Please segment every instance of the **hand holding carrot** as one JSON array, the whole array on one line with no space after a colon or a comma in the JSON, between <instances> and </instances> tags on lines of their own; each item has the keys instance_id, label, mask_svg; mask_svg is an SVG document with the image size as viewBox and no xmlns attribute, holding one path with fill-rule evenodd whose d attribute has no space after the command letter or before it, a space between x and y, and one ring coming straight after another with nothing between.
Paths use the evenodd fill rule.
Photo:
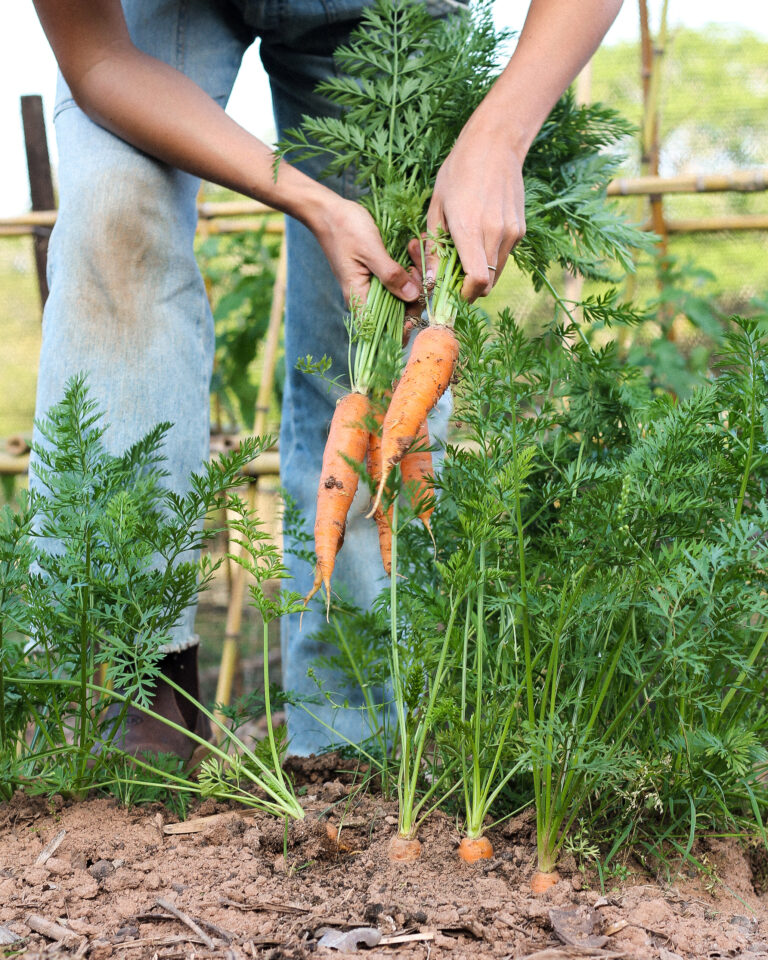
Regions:
<instances>
[{"instance_id":1,"label":"hand holding carrot","mask_svg":"<svg viewBox=\"0 0 768 960\"><path fill-rule=\"evenodd\" d=\"M355 300L362 303L367 300L372 275L378 277L384 287L401 300L414 301L419 297L420 290L406 269L389 256L373 219L366 209L358 203L341 198L327 190L322 205L307 220L307 224L319 241L343 292L346 301Z\"/></svg>"},{"instance_id":2,"label":"hand holding carrot","mask_svg":"<svg viewBox=\"0 0 768 960\"><path fill-rule=\"evenodd\" d=\"M526 154L552 107L591 57L619 11L623 0L584 0L576 5L570 0L531 0L527 17L510 62L465 125L438 173L427 219L428 232L435 235L438 227L450 234L458 252L465 278L461 293L469 301L489 293L501 273L513 246L525 233L524 197L522 167ZM436 256L428 250L426 275L435 276Z\"/></svg>"},{"instance_id":3,"label":"hand holding carrot","mask_svg":"<svg viewBox=\"0 0 768 960\"><path fill-rule=\"evenodd\" d=\"M442 230L450 234L458 253L465 276L460 295L470 302L489 293L502 271L512 249L525 233L524 191L521 158L510 141L508 120L497 112L489 96L470 119L439 171L427 216L427 233L436 237ZM427 277L436 277L436 253L428 245L426 271Z\"/></svg>"}]
</instances>

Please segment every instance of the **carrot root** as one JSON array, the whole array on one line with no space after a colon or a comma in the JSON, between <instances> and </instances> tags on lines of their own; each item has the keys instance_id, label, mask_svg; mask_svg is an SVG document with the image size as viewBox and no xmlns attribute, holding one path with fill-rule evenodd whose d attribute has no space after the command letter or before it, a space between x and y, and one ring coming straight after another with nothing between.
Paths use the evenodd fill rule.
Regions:
<instances>
[{"instance_id":1,"label":"carrot root","mask_svg":"<svg viewBox=\"0 0 768 960\"><path fill-rule=\"evenodd\" d=\"M390 840L389 847L389 856L390 860L400 862L411 862L420 859L421 855L421 842L416 838L410 839L397 835Z\"/></svg>"},{"instance_id":2,"label":"carrot root","mask_svg":"<svg viewBox=\"0 0 768 960\"><path fill-rule=\"evenodd\" d=\"M434 508L434 501L427 479L433 475L432 455L430 449L430 440L426 418L420 426L411 449L405 454L400 463L402 482L409 490L411 505L426 528L435 547L430 521Z\"/></svg>"},{"instance_id":3,"label":"carrot root","mask_svg":"<svg viewBox=\"0 0 768 960\"><path fill-rule=\"evenodd\" d=\"M380 506L375 510L374 515L378 533L380 552L384 569L387 575L391 575L392 523L393 509L391 505L385 512ZM368 474L375 484L380 480L382 470L381 449L381 437L379 431L371 431L368 442L367 465ZM380 427L384 416L383 412L373 414L373 418Z\"/></svg>"},{"instance_id":4,"label":"carrot root","mask_svg":"<svg viewBox=\"0 0 768 960\"><path fill-rule=\"evenodd\" d=\"M489 859L493 857L493 848L488 838L484 836L474 838L464 837L461 841L458 848L458 855L464 861L471 864L477 862L482 859Z\"/></svg>"},{"instance_id":5,"label":"carrot root","mask_svg":"<svg viewBox=\"0 0 768 960\"><path fill-rule=\"evenodd\" d=\"M368 397L360 393L351 391L338 401L332 420L324 453L318 489L316 518L314 530L317 561L312 589L304 599L305 606L323 585L326 591L328 611L330 604L330 581L337 555L343 543L347 515L358 487L358 474L348 460L362 464L365 457L368 441L368 431L364 423L369 409Z\"/></svg>"},{"instance_id":6,"label":"carrot root","mask_svg":"<svg viewBox=\"0 0 768 960\"><path fill-rule=\"evenodd\" d=\"M531 889L533 893L539 895L544 893L553 886L560 881L560 876L558 872L554 870L549 872L536 871L531 880Z\"/></svg>"},{"instance_id":7,"label":"carrot root","mask_svg":"<svg viewBox=\"0 0 768 960\"><path fill-rule=\"evenodd\" d=\"M415 338L409 358L402 376L394 392L383 423L382 442L382 475L372 509L367 516L372 517L380 504L382 495L391 470L400 462L414 441L421 425L429 412L436 404L451 381L458 358L458 342L455 334L451 328L442 325L429 327L420 331Z\"/></svg>"}]
</instances>

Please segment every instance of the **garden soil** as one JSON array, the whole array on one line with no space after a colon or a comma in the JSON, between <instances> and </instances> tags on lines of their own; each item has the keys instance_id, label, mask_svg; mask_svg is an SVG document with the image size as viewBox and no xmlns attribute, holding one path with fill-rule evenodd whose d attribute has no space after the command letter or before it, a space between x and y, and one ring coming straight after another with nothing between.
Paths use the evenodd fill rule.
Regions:
<instances>
[{"instance_id":1,"label":"garden soil","mask_svg":"<svg viewBox=\"0 0 768 960\"><path fill-rule=\"evenodd\" d=\"M733 958L768 960L768 859L733 839L706 839L692 851L703 868L696 870L683 858L656 865L655 875L632 858L601 888L598 876L567 856L561 865L562 880L541 897L529 893L535 862L534 824L528 812L490 831L495 857L472 867L458 860L456 823L444 814L432 814L422 827L422 860L398 865L388 860L388 843L396 828L395 806L340 772L338 758L331 756L291 764L307 810L307 820L289 827L268 817L206 801L181 825L168 808L157 805L127 808L110 798L70 802L16 796L0 808L0 956L68 956L138 960L168 958L339 958L357 947L373 960L494 957L563 960L570 958Z\"/></svg>"}]
</instances>

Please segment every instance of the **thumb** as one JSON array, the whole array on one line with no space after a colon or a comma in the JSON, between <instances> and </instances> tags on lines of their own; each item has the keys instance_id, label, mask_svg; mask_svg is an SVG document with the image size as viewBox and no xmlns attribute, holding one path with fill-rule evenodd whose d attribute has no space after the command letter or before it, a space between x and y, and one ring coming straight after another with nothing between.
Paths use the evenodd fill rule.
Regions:
<instances>
[{"instance_id":1,"label":"thumb","mask_svg":"<svg viewBox=\"0 0 768 960\"><path fill-rule=\"evenodd\" d=\"M406 302L414 301L420 296L419 288L407 270L388 255L382 243L381 248L369 255L367 265L370 270L393 295Z\"/></svg>"}]
</instances>

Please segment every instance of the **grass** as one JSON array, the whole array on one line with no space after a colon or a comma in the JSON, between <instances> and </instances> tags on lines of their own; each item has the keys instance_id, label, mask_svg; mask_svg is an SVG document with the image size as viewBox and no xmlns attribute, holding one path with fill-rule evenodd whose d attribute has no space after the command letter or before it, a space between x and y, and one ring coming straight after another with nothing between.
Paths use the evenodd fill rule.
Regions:
<instances>
[{"instance_id":1,"label":"grass","mask_svg":"<svg viewBox=\"0 0 768 960\"><path fill-rule=\"evenodd\" d=\"M31 238L2 238L0 246L0 328L3 332L0 342L0 366L3 388L0 392L0 438L17 433L27 434L31 431L33 422L38 359L41 341L41 315Z\"/></svg>"}]
</instances>

